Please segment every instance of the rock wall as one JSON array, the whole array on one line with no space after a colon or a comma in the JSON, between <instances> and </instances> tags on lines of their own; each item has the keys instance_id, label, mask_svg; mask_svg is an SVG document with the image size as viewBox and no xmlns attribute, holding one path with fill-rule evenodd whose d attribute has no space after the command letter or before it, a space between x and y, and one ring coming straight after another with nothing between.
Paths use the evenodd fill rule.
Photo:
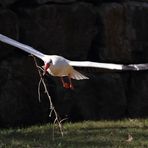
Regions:
<instances>
[{"instance_id":1,"label":"rock wall","mask_svg":"<svg viewBox=\"0 0 148 148\"><path fill-rule=\"evenodd\" d=\"M31 46L45 53L61 55L72 60L89 60L101 62L130 63L143 63L148 62L148 35L147 31L148 21L147 15L148 11L148 4L146 0L140 2L136 1L118 0L114 1L90 0L34 0L30 2L17 0L0 1L0 33L6 35ZM91 79L83 81L74 81L75 90L64 90L62 86L57 78L47 77L47 82L51 96L58 111L61 117L68 117L69 121L87 120L110 119L146 117L148 116L148 71L134 72L113 72L89 73L84 73ZM41 103L38 102L37 88L39 77L34 65L32 58L22 51L13 47L0 43L0 48L1 52L0 57L0 126L16 126L47 122L49 121L49 104L48 99L43 93ZM41 66L43 63L40 60Z\"/></svg>"}]
</instances>

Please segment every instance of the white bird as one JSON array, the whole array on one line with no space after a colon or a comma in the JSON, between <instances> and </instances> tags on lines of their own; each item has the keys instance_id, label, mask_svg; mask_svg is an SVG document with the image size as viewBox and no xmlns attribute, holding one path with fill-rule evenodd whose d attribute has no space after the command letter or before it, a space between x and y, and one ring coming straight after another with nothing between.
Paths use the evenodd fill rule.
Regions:
<instances>
[{"instance_id":1,"label":"white bird","mask_svg":"<svg viewBox=\"0 0 148 148\"><path fill-rule=\"evenodd\" d=\"M71 61L61 56L55 55L48 55L44 54L29 46L21 43L8 37L1 34L0 35L0 41L9 44L18 48L39 58L44 62L44 75L47 71L50 75L60 77L63 85L63 87L73 89L74 87L72 83L71 79L81 80L86 79L90 79L73 68L73 66L76 67L89 67L106 69L113 70L147 70L148 68L148 64L133 64L127 65L108 63L102 63L86 61ZM69 83L65 83L63 77L66 76L67 76L69 80Z\"/></svg>"}]
</instances>

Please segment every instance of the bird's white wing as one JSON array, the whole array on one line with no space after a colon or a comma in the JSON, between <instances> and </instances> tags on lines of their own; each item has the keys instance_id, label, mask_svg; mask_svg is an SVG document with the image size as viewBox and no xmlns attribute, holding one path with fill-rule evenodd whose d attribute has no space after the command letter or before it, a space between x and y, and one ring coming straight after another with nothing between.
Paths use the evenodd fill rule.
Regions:
<instances>
[{"instance_id":1,"label":"bird's white wing","mask_svg":"<svg viewBox=\"0 0 148 148\"><path fill-rule=\"evenodd\" d=\"M104 69L117 70L122 70L123 66L124 65L119 64L105 63L92 62L88 61L71 61L68 63L72 66L79 67L85 67L100 68Z\"/></svg>"},{"instance_id":2,"label":"bird's white wing","mask_svg":"<svg viewBox=\"0 0 148 148\"><path fill-rule=\"evenodd\" d=\"M106 63L91 62L89 61L71 61L68 63L72 66L77 67L85 67L98 68L103 69L116 70L131 71L137 71L144 70L148 70L148 63L140 64L131 64L127 65L129 64L126 65L122 64Z\"/></svg>"},{"instance_id":3,"label":"bird's white wing","mask_svg":"<svg viewBox=\"0 0 148 148\"><path fill-rule=\"evenodd\" d=\"M145 64L135 64L123 65L123 70L130 70L135 71L144 70L148 70L148 63L143 63Z\"/></svg>"},{"instance_id":4,"label":"bird's white wing","mask_svg":"<svg viewBox=\"0 0 148 148\"><path fill-rule=\"evenodd\" d=\"M17 41L5 36L1 34L0 35L0 41L4 42L5 43L9 44L22 50L28 53L32 54L37 57L43 60L43 59L45 56L46 55L42 53L27 45L21 43Z\"/></svg>"}]
</instances>

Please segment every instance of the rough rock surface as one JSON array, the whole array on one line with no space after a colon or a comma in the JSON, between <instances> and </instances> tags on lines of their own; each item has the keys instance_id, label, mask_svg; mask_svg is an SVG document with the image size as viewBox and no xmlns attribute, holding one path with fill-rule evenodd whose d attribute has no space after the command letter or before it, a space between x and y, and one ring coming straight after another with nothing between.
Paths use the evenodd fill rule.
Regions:
<instances>
[{"instance_id":1,"label":"rough rock surface","mask_svg":"<svg viewBox=\"0 0 148 148\"><path fill-rule=\"evenodd\" d=\"M4 34L13 38L16 39L18 38L19 29L18 24L18 20L16 14L10 10L6 9L1 9L0 12L0 31L3 35L4 32ZM0 46L1 51L0 56L0 61L7 57L10 53L10 55L13 54L14 50L13 50L14 48L1 43Z\"/></svg>"},{"instance_id":2,"label":"rough rock surface","mask_svg":"<svg viewBox=\"0 0 148 148\"><path fill-rule=\"evenodd\" d=\"M33 0L29 1L23 0L0 0L0 5L4 6L5 7L15 4L24 5L24 4L26 5L35 4L39 4L39 5L48 3L52 3L65 4L73 3L78 2L85 2L89 3L98 4L104 2L123 2L127 0Z\"/></svg>"},{"instance_id":3,"label":"rough rock surface","mask_svg":"<svg viewBox=\"0 0 148 148\"><path fill-rule=\"evenodd\" d=\"M4 8L5 7L12 4L16 2L18 0L0 0L0 6L1 4Z\"/></svg>"},{"instance_id":4,"label":"rough rock surface","mask_svg":"<svg viewBox=\"0 0 148 148\"><path fill-rule=\"evenodd\" d=\"M148 9L148 5L147 1L143 2L131 1L112 1L95 1L85 0L81 1L71 0L52 0L43 0L45 1L36 0L32 1L33 3L12 0L8 0L3 3L0 1L1 6L0 13L0 33L4 34L31 46L45 53L61 55L72 60L88 60L104 62L129 63L139 63L148 62L148 54L147 50L148 44L148 35L147 31L148 21L147 17ZM68 117L70 121L87 120L110 119L117 119L125 117L148 117L148 82L147 70L142 72L111 72L89 73L83 73L90 77L90 80L80 81L74 81L75 90L64 90L62 86L57 78L47 77L47 83L51 96L58 111L62 117ZM41 122L46 122L50 120L48 117L49 113L49 103L47 97L42 93L42 103L38 102L37 88L39 77L34 65L32 58L27 56L27 54L20 50L2 43L0 43L1 54L0 55L0 126L26 125Z\"/></svg>"},{"instance_id":5,"label":"rough rock surface","mask_svg":"<svg viewBox=\"0 0 148 148\"><path fill-rule=\"evenodd\" d=\"M28 44L32 44L32 46L43 50L44 53L53 54L60 54L68 58L77 58L86 59L87 57L88 51L90 48L92 39L94 36L96 28L95 24L96 18L96 16L93 11L91 5L81 3L79 4L72 4L68 6L62 5L46 5L32 9L22 9L24 8L19 9L19 13L23 15L24 16L23 18L20 14L20 36L23 40L27 41Z\"/></svg>"},{"instance_id":6,"label":"rough rock surface","mask_svg":"<svg viewBox=\"0 0 148 148\"><path fill-rule=\"evenodd\" d=\"M147 17L146 18L148 11L148 4L146 3L130 2L129 3L117 4L118 3L107 4L103 4L99 10L103 23L104 31L103 29L104 35L104 46L101 47L103 48L99 51L100 55L100 58L104 61L123 63L130 63L147 62L148 53L147 52L147 34L145 30L145 29L148 24Z\"/></svg>"},{"instance_id":7,"label":"rough rock surface","mask_svg":"<svg viewBox=\"0 0 148 148\"><path fill-rule=\"evenodd\" d=\"M59 96L57 97L59 98L58 102L61 114L63 115L67 115L70 120L87 120L108 119L115 119L119 118L124 117L126 110L126 98L122 81L122 79L119 74L114 73L102 73L98 75L100 76L90 76L90 80L86 81L80 81L76 83L75 81L75 85L76 89L73 91L63 91L61 88L61 91L58 91Z\"/></svg>"}]
</instances>

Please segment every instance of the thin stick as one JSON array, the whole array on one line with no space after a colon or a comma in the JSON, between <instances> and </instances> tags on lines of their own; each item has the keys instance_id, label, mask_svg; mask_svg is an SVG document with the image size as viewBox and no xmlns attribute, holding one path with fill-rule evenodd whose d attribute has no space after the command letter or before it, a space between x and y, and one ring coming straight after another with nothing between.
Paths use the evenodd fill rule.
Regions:
<instances>
[{"instance_id":1,"label":"thin stick","mask_svg":"<svg viewBox=\"0 0 148 148\"><path fill-rule=\"evenodd\" d=\"M41 82L43 84L45 92L49 100L50 106L50 111L51 109L49 116L50 117L51 117L53 113L55 117L53 127L53 141L54 139L54 128L55 124L57 124L59 128L59 130L61 134L62 138L64 134L63 133L63 129L62 124L61 124L64 119L62 120L60 120L60 117L59 117L57 112L52 102L52 100L50 96L46 85L42 74L41 71L42 70L44 70L39 66L38 65L36 59L34 56L32 56L34 60L35 65L38 71L40 78L40 80L38 86L38 92L39 102L41 101L40 97L41 96L40 93Z\"/></svg>"},{"instance_id":2,"label":"thin stick","mask_svg":"<svg viewBox=\"0 0 148 148\"><path fill-rule=\"evenodd\" d=\"M38 85L38 98L40 103L41 101L40 97L41 99L40 95L41 96L40 92L41 82L42 82L40 78Z\"/></svg>"}]
</instances>

